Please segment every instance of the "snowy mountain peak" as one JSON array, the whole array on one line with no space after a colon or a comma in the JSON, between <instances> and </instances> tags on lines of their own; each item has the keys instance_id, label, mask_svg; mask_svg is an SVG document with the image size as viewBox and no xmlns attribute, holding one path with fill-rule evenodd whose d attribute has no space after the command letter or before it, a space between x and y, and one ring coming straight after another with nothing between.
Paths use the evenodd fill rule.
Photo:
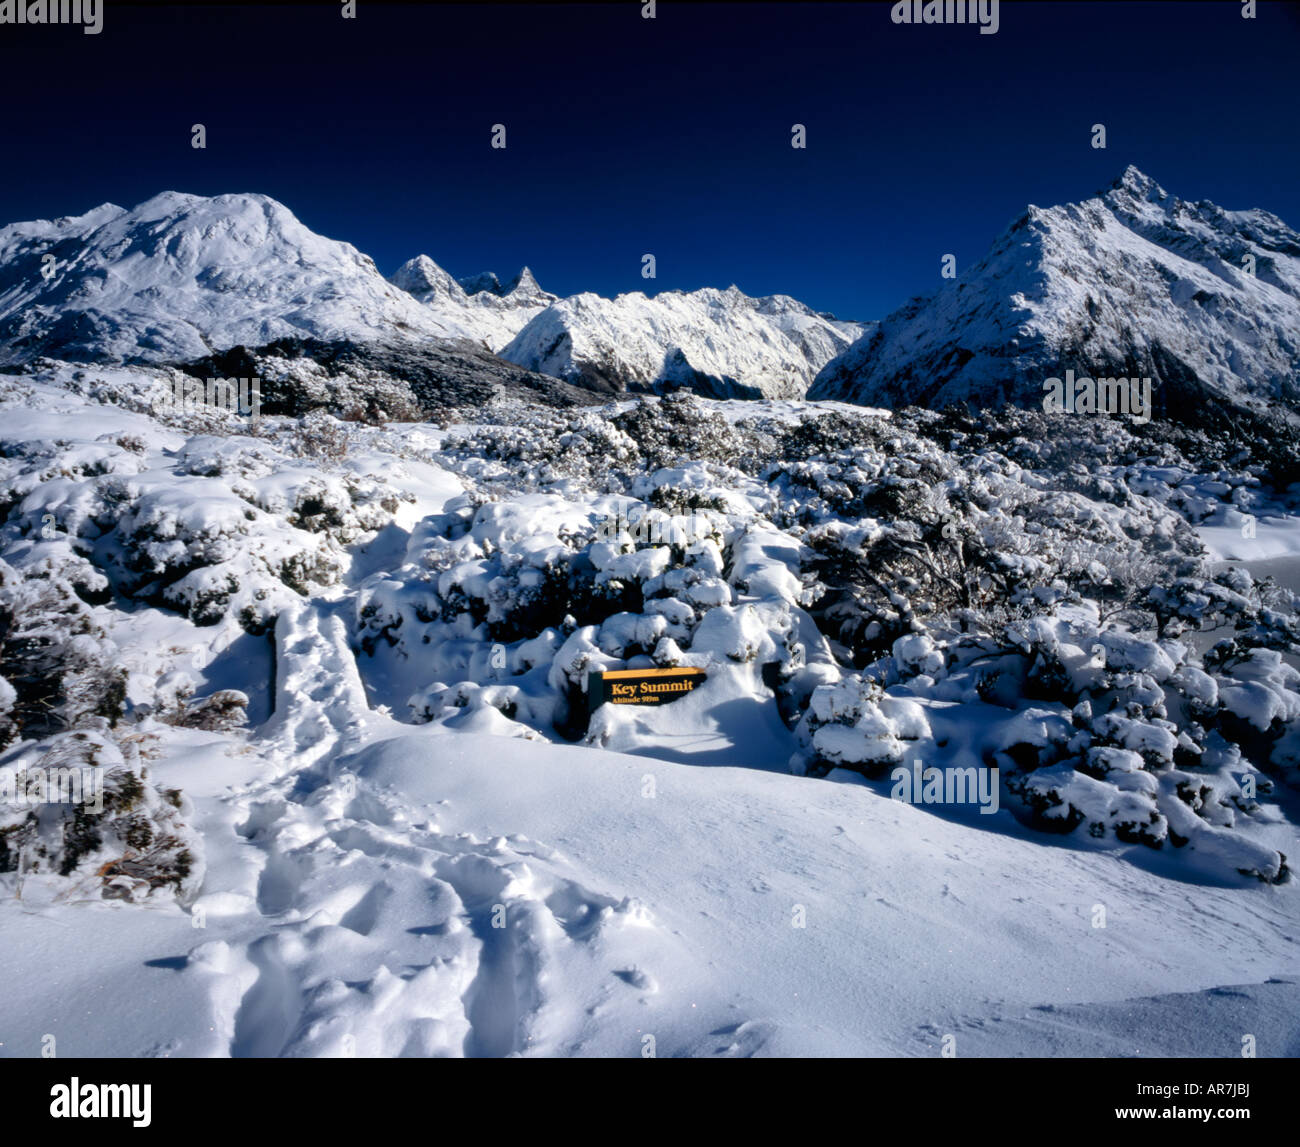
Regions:
<instances>
[{"instance_id":1,"label":"snowy mountain peak","mask_svg":"<svg viewBox=\"0 0 1300 1147\"><path fill-rule=\"evenodd\" d=\"M541 288L529 267L525 266L512 278L504 286L494 272L482 272L456 280L467 296L474 296L485 293L501 298L517 295L516 301L521 301L527 298L545 298L550 301L556 297Z\"/></svg>"},{"instance_id":2,"label":"snowy mountain peak","mask_svg":"<svg viewBox=\"0 0 1300 1147\"><path fill-rule=\"evenodd\" d=\"M1211 203L1181 201L1131 165L1105 192L1081 202L1048 208L1029 207L994 243L985 258L933 295L909 302L819 372L808 397L844 399L870 405L1042 405L1045 381L1073 370L1077 378L1151 378L1156 415L1215 419L1231 412L1300 409L1300 235L1263 210L1229 212Z\"/></svg>"},{"instance_id":3,"label":"snowy mountain peak","mask_svg":"<svg viewBox=\"0 0 1300 1147\"><path fill-rule=\"evenodd\" d=\"M466 293L452 276L426 255L419 255L403 264L389 279L394 285L416 296L437 295L450 299L463 300Z\"/></svg>"},{"instance_id":4,"label":"snowy mountain peak","mask_svg":"<svg viewBox=\"0 0 1300 1147\"><path fill-rule=\"evenodd\" d=\"M1118 192L1139 199L1151 202L1164 201L1170 198L1167 192L1151 178L1131 164L1108 187L1107 192Z\"/></svg>"},{"instance_id":5,"label":"snowy mountain peak","mask_svg":"<svg viewBox=\"0 0 1300 1147\"><path fill-rule=\"evenodd\" d=\"M541 289L529 268L525 267L504 288L495 273L485 272L457 280L427 256L421 255L407 262L389 280L430 308L439 321L463 331L465 336L496 350L508 343L526 323L552 303L557 297Z\"/></svg>"},{"instance_id":6,"label":"snowy mountain peak","mask_svg":"<svg viewBox=\"0 0 1300 1147\"><path fill-rule=\"evenodd\" d=\"M154 220L191 211L205 201L201 196L174 191L163 191L135 206L130 213L140 220ZM226 195L215 198L237 205L247 197L236 195Z\"/></svg>"},{"instance_id":7,"label":"snowy mountain peak","mask_svg":"<svg viewBox=\"0 0 1300 1147\"><path fill-rule=\"evenodd\" d=\"M424 253L407 261L386 280L369 257L347 243L326 239L304 226L285 205L258 193L206 197L169 189L127 210L108 203L81 215L0 227L0 363L25 363L39 356L101 362L191 362L241 346L258 347L288 337L326 342L376 343L469 340L496 351L511 345L517 366L534 361L554 377L587 380L603 391L685 384L719 394L800 396L819 367L863 332L862 325L828 319L788 296L748 297L736 286L665 292L652 300L638 292L610 300L589 293L562 301L542 288L527 265L505 284L490 271L458 280ZM521 342L523 331L545 315L547 320Z\"/></svg>"},{"instance_id":8,"label":"snowy mountain peak","mask_svg":"<svg viewBox=\"0 0 1300 1147\"><path fill-rule=\"evenodd\" d=\"M289 336L369 341L399 338L465 337L466 332L442 320L384 279L370 258L348 243L328 239L309 230L285 206L262 194L230 194L206 197L167 190L126 211L112 205L56 222L17 223L0 229L0 360L22 362L42 354L97 361L187 361L237 345L259 346Z\"/></svg>"},{"instance_id":9,"label":"snowy mountain peak","mask_svg":"<svg viewBox=\"0 0 1300 1147\"><path fill-rule=\"evenodd\" d=\"M519 298L545 296L552 299L556 298L541 288L529 267L524 266L516 276L499 292L503 297L517 294Z\"/></svg>"},{"instance_id":10,"label":"snowy mountain peak","mask_svg":"<svg viewBox=\"0 0 1300 1147\"><path fill-rule=\"evenodd\" d=\"M53 221L53 225L59 227L96 227L108 222L117 217L126 213L126 209L114 204L107 202L78 216L63 216Z\"/></svg>"}]
</instances>

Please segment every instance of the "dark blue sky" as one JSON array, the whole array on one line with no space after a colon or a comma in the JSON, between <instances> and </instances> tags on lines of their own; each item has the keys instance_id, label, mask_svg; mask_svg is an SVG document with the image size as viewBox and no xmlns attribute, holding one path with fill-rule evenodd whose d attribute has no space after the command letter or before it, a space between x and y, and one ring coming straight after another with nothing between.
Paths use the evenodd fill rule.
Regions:
<instances>
[{"instance_id":1,"label":"dark blue sky","mask_svg":"<svg viewBox=\"0 0 1300 1147\"><path fill-rule=\"evenodd\" d=\"M642 20L639 0L598 6L386 6L359 0L357 20L342 20L338 5L128 8L108 2L100 36L65 27L0 26L1 222L79 213L108 200L128 207L165 188L203 194L259 190L284 202L313 230L357 244L388 273L408 257L425 252L457 276L492 268L505 277L527 262L546 288L561 294L737 284L750 294L785 292L846 317L874 318L939 285L940 256L954 252L960 272L1028 202L1046 205L1086 197L1133 162L1175 194L1235 208L1264 206L1300 227L1300 10L1261 2L1256 20L1242 20L1240 3L1002 3L996 36L969 26L894 26L888 4L659 4L657 20ZM201 121L209 132L206 151L190 148L190 126ZM490 149L490 126L507 124L508 148ZM657 255L658 280L639 277L644 252ZM1090 126L1107 125L1108 149L1090 147ZM789 147L793 123L807 125L807 149Z\"/></svg>"}]
</instances>

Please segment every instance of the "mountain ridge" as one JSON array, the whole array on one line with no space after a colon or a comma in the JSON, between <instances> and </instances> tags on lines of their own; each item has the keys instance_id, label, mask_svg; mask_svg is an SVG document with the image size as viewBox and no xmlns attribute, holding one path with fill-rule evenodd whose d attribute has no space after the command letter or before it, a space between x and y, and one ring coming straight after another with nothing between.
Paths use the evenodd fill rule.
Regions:
<instances>
[{"instance_id":1,"label":"mountain ridge","mask_svg":"<svg viewBox=\"0 0 1300 1147\"><path fill-rule=\"evenodd\" d=\"M1204 403L1214 410L1247 410L1260 417L1276 403L1293 412L1300 406L1300 235L1266 210L1228 211L1208 201L1182 201L1132 165L1107 187L1085 201L1049 208L1027 207L963 276L930 295L911 299L820 371L807 392L810 399L838 399L869 405L1039 405L1047 379L1072 370L1079 376L1152 377L1158 413L1186 415L1185 403Z\"/></svg>"},{"instance_id":2,"label":"mountain ridge","mask_svg":"<svg viewBox=\"0 0 1300 1147\"><path fill-rule=\"evenodd\" d=\"M727 288L669 289L652 296L632 291L610 299L586 291L557 301L533 318L499 354L521 366L603 391L656 390L684 386L714 397L802 397L817 370L867 328L864 324L829 319L788 295L748 296L733 284Z\"/></svg>"},{"instance_id":3,"label":"mountain ridge","mask_svg":"<svg viewBox=\"0 0 1300 1147\"><path fill-rule=\"evenodd\" d=\"M1227 210L1207 200L1183 201L1133 165L1086 200L1045 208L1030 204L998 235L983 258L932 294L913 298L877 323L839 320L786 295L748 296L736 286L559 297L543 289L527 265L505 283L492 271L456 278L424 253L385 277L363 251L309 230L285 205L257 192L206 197L166 190L129 209L107 202L78 215L0 227L0 365L44 357L96 362L192 363L240 346L258 348L287 339L310 345L438 347L437 362L452 362L458 345L474 347L465 369L478 373L494 356L493 378L520 367L603 395L690 388L710 396L838 399L872 406L1039 405L1049 379L1066 375L1152 378L1156 414L1188 419L1272 415L1300 421L1300 234L1265 209Z\"/></svg>"}]
</instances>

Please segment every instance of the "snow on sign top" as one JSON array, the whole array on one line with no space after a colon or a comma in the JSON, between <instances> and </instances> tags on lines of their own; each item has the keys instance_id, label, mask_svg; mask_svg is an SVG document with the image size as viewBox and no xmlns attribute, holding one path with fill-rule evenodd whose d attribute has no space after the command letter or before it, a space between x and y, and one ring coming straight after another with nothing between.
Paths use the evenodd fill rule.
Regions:
<instances>
[{"instance_id":1,"label":"snow on sign top","mask_svg":"<svg viewBox=\"0 0 1300 1147\"><path fill-rule=\"evenodd\" d=\"M676 699L691 692L708 677L703 669L689 667L634 670L593 671L588 676L587 693L590 707L593 711L606 701L616 704L662 704Z\"/></svg>"}]
</instances>

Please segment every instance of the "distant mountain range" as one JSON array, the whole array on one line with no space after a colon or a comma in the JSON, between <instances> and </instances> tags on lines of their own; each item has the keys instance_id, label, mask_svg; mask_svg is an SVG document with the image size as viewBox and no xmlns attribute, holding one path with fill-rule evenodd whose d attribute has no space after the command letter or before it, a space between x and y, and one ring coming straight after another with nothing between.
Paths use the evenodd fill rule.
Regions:
<instances>
[{"instance_id":1,"label":"distant mountain range","mask_svg":"<svg viewBox=\"0 0 1300 1147\"><path fill-rule=\"evenodd\" d=\"M535 315L499 353L503 358L535 371L555 376L598 390L652 389L664 383L684 385L716 397L802 397L817 370L864 334L864 324L834 320L785 295L750 298L733 285L725 290L665 291L652 298L638 292L607 299L587 292L558 300Z\"/></svg>"},{"instance_id":2,"label":"distant mountain range","mask_svg":"<svg viewBox=\"0 0 1300 1147\"><path fill-rule=\"evenodd\" d=\"M506 362L606 393L687 384L717 395L802 395L818 369L865 331L863 325L838 321L783 295L754 300L737 290L670 291L651 299L639 293L604 299L588 293L563 300L541 288L527 267L505 285L490 271L457 280L425 254L409 260L386 281L370 258L349 245L310 232L283 204L257 194L204 197L165 192L128 211L109 203L80 216L11 225L0 230L0 364L18 364L40 356L102 362L186 363L240 346L255 348L288 338L328 343L439 345L442 360L462 341L497 354Z\"/></svg>"},{"instance_id":3,"label":"distant mountain range","mask_svg":"<svg viewBox=\"0 0 1300 1147\"><path fill-rule=\"evenodd\" d=\"M603 394L687 386L712 396L832 398L873 405L1040 405L1049 376L1150 376L1157 412L1300 410L1300 235L1265 210L1234 211L1176 199L1132 166L1109 189L1076 205L1028 209L999 237L985 258L927 297L912 300L877 324L838 320L785 295L751 298L736 288L559 297L543 289L527 267L504 285L491 271L457 279L424 254L411 259L386 280L368 255L311 231L278 202L256 193L207 198L167 191L130 210L107 204L79 216L0 228L0 364L18 365L42 356L92 362L184 363L284 340L318 344L401 347L404 360L426 347L439 364L461 361L496 378L545 376Z\"/></svg>"}]
</instances>

